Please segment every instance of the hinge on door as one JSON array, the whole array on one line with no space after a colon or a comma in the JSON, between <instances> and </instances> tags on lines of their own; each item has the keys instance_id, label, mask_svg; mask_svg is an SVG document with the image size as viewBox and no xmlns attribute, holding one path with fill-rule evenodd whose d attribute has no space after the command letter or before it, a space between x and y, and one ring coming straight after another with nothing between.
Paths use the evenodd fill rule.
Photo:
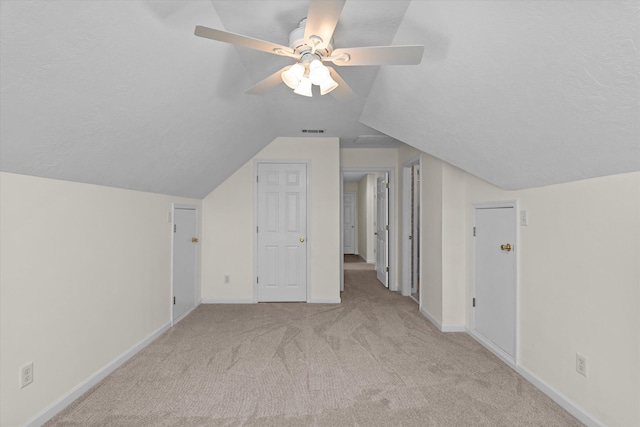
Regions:
<instances>
[{"instance_id":1,"label":"hinge on door","mask_svg":"<svg viewBox=\"0 0 640 427\"><path fill-rule=\"evenodd\" d=\"M389 272L389 267L386 267L386 272Z\"/></svg>"},{"instance_id":2,"label":"hinge on door","mask_svg":"<svg viewBox=\"0 0 640 427\"><path fill-rule=\"evenodd\" d=\"M256 277L256 283L259 283L259 277Z\"/></svg>"},{"instance_id":3,"label":"hinge on door","mask_svg":"<svg viewBox=\"0 0 640 427\"><path fill-rule=\"evenodd\" d=\"M175 234L176 230L176 225L175 223L173 229L175 230L173 230Z\"/></svg>"},{"instance_id":4,"label":"hinge on door","mask_svg":"<svg viewBox=\"0 0 640 427\"><path fill-rule=\"evenodd\" d=\"M256 176L256 182L259 182L259 176Z\"/></svg>"},{"instance_id":5,"label":"hinge on door","mask_svg":"<svg viewBox=\"0 0 640 427\"><path fill-rule=\"evenodd\" d=\"M389 183L387 181L386 186L386 188L389 189L390 187Z\"/></svg>"},{"instance_id":6,"label":"hinge on door","mask_svg":"<svg viewBox=\"0 0 640 427\"><path fill-rule=\"evenodd\" d=\"M256 226L256 233L259 233L259 228L260 227Z\"/></svg>"},{"instance_id":7,"label":"hinge on door","mask_svg":"<svg viewBox=\"0 0 640 427\"><path fill-rule=\"evenodd\" d=\"M475 238L476 234L476 227L473 227L473 235Z\"/></svg>"},{"instance_id":8,"label":"hinge on door","mask_svg":"<svg viewBox=\"0 0 640 427\"><path fill-rule=\"evenodd\" d=\"M173 299L173 303L175 306L176 302L176 298L174 295Z\"/></svg>"},{"instance_id":9,"label":"hinge on door","mask_svg":"<svg viewBox=\"0 0 640 427\"><path fill-rule=\"evenodd\" d=\"M474 297L472 300L472 307L475 307L476 305L476 301Z\"/></svg>"},{"instance_id":10,"label":"hinge on door","mask_svg":"<svg viewBox=\"0 0 640 427\"><path fill-rule=\"evenodd\" d=\"M389 229L389 225L386 225L385 227L388 232Z\"/></svg>"}]
</instances>

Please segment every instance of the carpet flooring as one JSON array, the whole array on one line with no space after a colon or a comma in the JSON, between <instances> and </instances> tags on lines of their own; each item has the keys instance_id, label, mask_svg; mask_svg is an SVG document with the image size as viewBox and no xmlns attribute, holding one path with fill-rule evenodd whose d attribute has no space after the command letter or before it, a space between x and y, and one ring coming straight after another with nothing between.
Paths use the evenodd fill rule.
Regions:
<instances>
[{"instance_id":1,"label":"carpet flooring","mask_svg":"<svg viewBox=\"0 0 640 427\"><path fill-rule=\"evenodd\" d=\"M376 279L373 267L348 256L345 260L345 287L341 304L274 303L246 305L202 305L55 417L45 426L444 426L578 426L583 425L464 333L441 333L419 313L415 302L385 289Z\"/></svg>"}]
</instances>

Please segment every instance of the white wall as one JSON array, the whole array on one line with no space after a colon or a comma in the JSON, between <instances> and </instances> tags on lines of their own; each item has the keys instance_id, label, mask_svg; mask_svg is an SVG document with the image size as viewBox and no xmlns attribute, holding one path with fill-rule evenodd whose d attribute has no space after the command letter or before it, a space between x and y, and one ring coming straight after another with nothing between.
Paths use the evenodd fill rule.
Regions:
<instances>
[{"instance_id":1,"label":"white wall","mask_svg":"<svg viewBox=\"0 0 640 427\"><path fill-rule=\"evenodd\" d=\"M197 200L0 172L0 328L0 379L0 424L4 426L22 425L153 333L169 325L171 312L171 225L167 219L173 202L200 206ZM19 368L29 362L34 362L34 382L22 390L18 387Z\"/></svg>"},{"instance_id":2,"label":"white wall","mask_svg":"<svg viewBox=\"0 0 640 427\"><path fill-rule=\"evenodd\" d=\"M339 302L340 274L340 199L339 138L277 138L203 200L202 260L202 302L253 302L255 277L254 266L254 241L255 235L254 212L254 160L265 159L291 159L310 160L310 218L308 240L309 247L310 291L309 300L313 302ZM231 275L231 284L224 284L224 275Z\"/></svg>"},{"instance_id":3,"label":"white wall","mask_svg":"<svg viewBox=\"0 0 640 427\"><path fill-rule=\"evenodd\" d=\"M585 411L589 416L612 426L640 425L640 314L640 201L640 173L612 176L519 191L505 191L424 153L421 158L422 212L421 309L434 321L445 329L471 325L471 292L472 204L477 202L515 200L528 212L529 225L520 228L519 332L520 340L518 351L520 369ZM576 351L587 357L589 377L580 376L575 370ZM400 162L408 156L401 154Z\"/></svg>"},{"instance_id":4,"label":"white wall","mask_svg":"<svg viewBox=\"0 0 640 427\"><path fill-rule=\"evenodd\" d=\"M481 201L519 199L521 209L527 210L530 225L520 227L520 270L519 297L520 363L522 367L608 425L615 426L640 425L640 320L638 307L640 299L640 173L632 173L512 192L503 191L467 173L467 204ZM585 356L588 362L588 378L581 376L575 370L576 351ZM471 224L470 210L467 210L467 225Z\"/></svg>"}]
</instances>

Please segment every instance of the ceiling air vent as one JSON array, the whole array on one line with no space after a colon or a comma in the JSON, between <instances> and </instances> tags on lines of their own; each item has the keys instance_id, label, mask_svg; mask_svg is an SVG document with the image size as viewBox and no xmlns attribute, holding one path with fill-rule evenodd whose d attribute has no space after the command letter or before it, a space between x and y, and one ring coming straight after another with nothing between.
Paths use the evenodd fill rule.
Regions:
<instances>
[{"instance_id":1,"label":"ceiling air vent","mask_svg":"<svg viewBox=\"0 0 640 427\"><path fill-rule=\"evenodd\" d=\"M355 144L369 144L382 145L387 144L394 141L394 139L386 135L359 135L354 141Z\"/></svg>"},{"instance_id":2,"label":"ceiling air vent","mask_svg":"<svg viewBox=\"0 0 640 427\"><path fill-rule=\"evenodd\" d=\"M302 133L313 134L321 134L325 133L326 130L324 129L301 129Z\"/></svg>"}]
</instances>

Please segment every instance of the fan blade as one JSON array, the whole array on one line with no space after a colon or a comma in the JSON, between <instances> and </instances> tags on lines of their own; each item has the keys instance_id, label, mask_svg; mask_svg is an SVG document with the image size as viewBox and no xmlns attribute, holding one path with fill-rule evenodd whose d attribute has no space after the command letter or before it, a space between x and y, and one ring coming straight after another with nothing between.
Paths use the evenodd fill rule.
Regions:
<instances>
[{"instance_id":1,"label":"fan blade","mask_svg":"<svg viewBox=\"0 0 640 427\"><path fill-rule=\"evenodd\" d=\"M269 53L287 56L298 57L291 48L277 44L237 34L201 26L196 26L195 31L195 35L201 37L237 45Z\"/></svg>"},{"instance_id":2,"label":"fan blade","mask_svg":"<svg viewBox=\"0 0 640 427\"><path fill-rule=\"evenodd\" d=\"M332 52L331 57L334 64L340 66L386 65L415 65L421 62L424 50L424 46L416 45L414 46L380 46L351 48L337 49ZM346 62L339 57L345 54L349 55L350 59Z\"/></svg>"},{"instance_id":3,"label":"fan blade","mask_svg":"<svg viewBox=\"0 0 640 427\"><path fill-rule=\"evenodd\" d=\"M244 92L248 94L260 95L276 86L282 82L281 75L285 70L292 66L289 65L282 68L263 80L258 83Z\"/></svg>"},{"instance_id":4,"label":"fan blade","mask_svg":"<svg viewBox=\"0 0 640 427\"><path fill-rule=\"evenodd\" d=\"M356 96L352 90L336 71L331 67L326 67L329 69L332 79L338 83L338 87L329 93L338 100L345 101L353 98Z\"/></svg>"},{"instance_id":5,"label":"fan blade","mask_svg":"<svg viewBox=\"0 0 640 427\"><path fill-rule=\"evenodd\" d=\"M313 46L314 42L310 40L310 36L318 36L323 40L317 46L318 49L324 49L330 42L342 10L346 0L311 0L309 6L306 20L304 37L305 41L309 46Z\"/></svg>"}]
</instances>

